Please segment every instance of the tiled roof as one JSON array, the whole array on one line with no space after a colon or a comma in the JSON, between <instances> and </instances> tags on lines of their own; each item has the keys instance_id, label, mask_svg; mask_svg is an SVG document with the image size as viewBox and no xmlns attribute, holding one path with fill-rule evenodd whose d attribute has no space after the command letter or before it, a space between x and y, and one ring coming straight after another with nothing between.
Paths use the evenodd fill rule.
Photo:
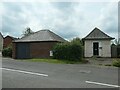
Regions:
<instances>
[{"instance_id":1,"label":"tiled roof","mask_svg":"<svg viewBox=\"0 0 120 90\"><path fill-rule=\"evenodd\" d=\"M111 37L106 34L99 29L98 28L94 28L93 31L92 31L84 38L82 39L84 40L88 40L101 39L111 39L109 40L115 39Z\"/></svg>"},{"instance_id":2,"label":"tiled roof","mask_svg":"<svg viewBox=\"0 0 120 90\"><path fill-rule=\"evenodd\" d=\"M10 38L13 40L15 40L19 39L12 36L6 35L8 36L4 37L4 39L9 37Z\"/></svg>"},{"instance_id":3,"label":"tiled roof","mask_svg":"<svg viewBox=\"0 0 120 90\"><path fill-rule=\"evenodd\" d=\"M41 30L39 31L34 33L27 36L25 36L20 39L13 41L16 42L32 42L45 41L54 41L63 42L67 41L65 40L61 37L50 31L51 30L43 29L45 30Z\"/></svg>"}]
</instances>

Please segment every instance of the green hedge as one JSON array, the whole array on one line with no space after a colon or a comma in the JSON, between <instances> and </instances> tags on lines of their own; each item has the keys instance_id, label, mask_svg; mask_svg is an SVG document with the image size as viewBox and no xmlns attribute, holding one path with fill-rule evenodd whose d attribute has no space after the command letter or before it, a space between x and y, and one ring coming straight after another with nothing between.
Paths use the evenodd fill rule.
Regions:
<instances>
[{"instance_id":1,"label":"green hedge","mask_svg":"<svg viewBox=\"0 0 120 90\"><path fill-rule=\"evenodd\" d=\"M8 48L4 48L2 51L2 55L5 57L12 57L12 47L6 47Z\"/></svg>"},{"instance_id":2,"label":"green hedge","mask_svg":"<svg viewBox=\"0 0 120 90\"><path fill-rule=\"evenodd\" d=\"M70 42L62 43L55 45L53 49L53 58L57 59L70 60L78 61L82 60L83 53L82 55L82 53L83 49L81 41L79 38L75 38L77 39L74 39Z\"/></svg>"}]
</instances>

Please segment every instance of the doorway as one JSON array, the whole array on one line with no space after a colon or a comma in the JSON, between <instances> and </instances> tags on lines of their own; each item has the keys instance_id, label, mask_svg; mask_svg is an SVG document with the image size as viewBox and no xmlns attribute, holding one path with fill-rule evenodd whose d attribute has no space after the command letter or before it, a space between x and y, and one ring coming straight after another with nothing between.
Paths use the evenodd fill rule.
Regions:
<instances>
[{"instance_id":1,"label":"doorway","mask_svg":"<svg viewBox=\"0 0 120 90\"><path fill-rule=\"evenodd\" d=\"M93 55L98 56L99 54L99 43L98 42L94 42L93 45Z\"/></svg>"},{"instance_id":2,"label":"doorway","mask_svg":"<svg viewBox=\"0 0 120 90\"><path fill-rule=\"evenodd\" d=\"M17 43L16 51L17 55L16 58L20 59L29 58L30 58L30 47L28 43Z\"/></svg>"}]
</instances>

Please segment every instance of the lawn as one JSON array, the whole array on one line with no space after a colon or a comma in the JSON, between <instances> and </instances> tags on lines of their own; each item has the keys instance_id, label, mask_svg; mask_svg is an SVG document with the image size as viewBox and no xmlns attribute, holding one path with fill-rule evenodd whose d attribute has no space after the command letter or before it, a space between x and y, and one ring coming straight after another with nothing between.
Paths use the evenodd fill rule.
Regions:
<instances>
[{"instance_id":1,"label":"lawn","mask_svg":"<svg viewBox=\"0 0 120 90\"><path fill-rule=\"evenodd\" d=\"M64 60L52 59L25 59L24 61L37 62L45 62L50 63L63 64L82 64L84 62L80 61L76 61Z\"/></svg>"}]
</instances>

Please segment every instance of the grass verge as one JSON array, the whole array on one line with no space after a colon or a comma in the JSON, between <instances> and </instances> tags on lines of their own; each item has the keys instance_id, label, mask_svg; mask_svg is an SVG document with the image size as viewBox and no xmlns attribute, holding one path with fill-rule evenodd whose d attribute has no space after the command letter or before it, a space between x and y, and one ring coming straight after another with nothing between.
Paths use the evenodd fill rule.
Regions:
<instances>
[{"instance_id":1,"label":"grass verge","mask_svg":"<svg viewBox=\"0 0 120 90\"><path fill-rule=\"evenodd\" d=\"M81 64L86 63L84 60L80 61L76 61L64 60L52 59L26 59L22 61L36 62L45 62L49 63L62 64Z\"/></svg>"},{"instance_id":2,"label":"grass verge","mask_svg":"<svg viewBox=\"0 0 120 90\"><path fill-rule=\"evenodd\" d=\"M112 65L116 67L120 67L120 59L118 60L114 60L112 64Z\"/></svg>"}]
</instances>

